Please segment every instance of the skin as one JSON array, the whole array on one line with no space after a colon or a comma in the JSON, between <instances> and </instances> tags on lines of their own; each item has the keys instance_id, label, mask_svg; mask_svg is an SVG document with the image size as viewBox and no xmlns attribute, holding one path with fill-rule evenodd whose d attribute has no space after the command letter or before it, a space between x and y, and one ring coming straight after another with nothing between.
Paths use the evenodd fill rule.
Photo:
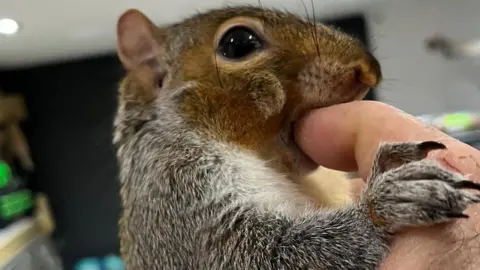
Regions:
<instances>
[{"instance_id":1,"label":"skin","mask_svg":"<svg viewBox=\"0 0 480 270\"><path fill-rule=\"evenodd\" d=\"M429 158L437 159L445 166L466 176L470 179L480 181L480 151L448 136L432 127L428 127L413 117L391 106L377 102L367 101L358 101L315 110L306 115L297 125L297 141L299 145L317 164L334 169L346 171L358 170L363 179L367 178L375 150L378 144L383 141L412 141L433 140L441 142L447 146L446 150L431 152ZM470 218L427 228L412 229L398 235L393 243L391 255L385 261L381 269L391 270L398 269L478 269L480 265L480 259L477 255L480 248L480 205L470 206L465 212ZM360 180L352 180L354 184L352 195L358 194L364 183Z\"/></svg>"}]
</instances>

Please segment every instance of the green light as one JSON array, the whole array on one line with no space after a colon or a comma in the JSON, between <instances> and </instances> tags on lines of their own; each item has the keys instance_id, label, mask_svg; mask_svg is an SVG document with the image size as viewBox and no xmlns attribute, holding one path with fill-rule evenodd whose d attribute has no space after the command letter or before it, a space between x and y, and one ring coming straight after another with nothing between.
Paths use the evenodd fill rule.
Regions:
<instances>
[{"instance_id":1,"label":"green light","mask_svg":"<svg viewBox=\"0 0 480 270\"><path fill-rule=\"evenodd\" d=\"M448 129L458 129L462 130L467 129L472 125L473 121L473 117L471 114L458 112L460 113L453 113L445 115L443 120L444 126Z\"/></svg>"},{"instance_id":2,"label":"green light","mask_svg":"<svg viewBox=\"0 0 480 270\"><path fill-rule=\"evenodd\" d=\"M32 207L32 196L29 190L22 190L17 192L1 196L0 199L0 217L4 219L10 219L15 216L19 215L23 213Z\"/></svg>"},{"instance_id":3,"label":"green light","mask_svg":"<svg viewBox=\"0 0 480 270\"><path fill-rule=\"evenodd\" d=\"M3 162L0 162L0 188L2 188L4 187L8 184L11 177L11 172L10 168L7 163Z\"/></svg>"}]
</instances>

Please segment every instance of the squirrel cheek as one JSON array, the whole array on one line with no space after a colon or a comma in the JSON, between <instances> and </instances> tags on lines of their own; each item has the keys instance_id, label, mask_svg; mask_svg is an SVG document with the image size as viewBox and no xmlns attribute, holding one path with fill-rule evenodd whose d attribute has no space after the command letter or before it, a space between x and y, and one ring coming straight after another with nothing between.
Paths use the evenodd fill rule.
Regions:
<instances>
[{"instance_id":1,"label":"squirrel cheek","mask_svg":"<svg viewBox=\"0 0 480 270\"><path fill-rule=\"evenodd\" d=\"M253 95L253 99L255 100L256 106L262 115L267 119L274 115L278 115L282 110L284 106L286 101L286 97L284 92L282 88L278 89L272 88L268 96L263 94L263 98L256 98L258 93Z\"/></svg>"},{"instance_id":2,"label":"squirrel cheek","mask_svg":"<svg viewBox=\"0 0 480 270\"><path fill-rule=\"evenodd\" d=\"M286 103L287 98L286 95L285 90L281 83L274 75L267 73L261 73L256 76L251 81L251 83L255 83L251 86L254 90L250 92L250 98L254 101L255 105L266 120L273 116L277 115L281 113Z\"/></svg>"}]
</instances>

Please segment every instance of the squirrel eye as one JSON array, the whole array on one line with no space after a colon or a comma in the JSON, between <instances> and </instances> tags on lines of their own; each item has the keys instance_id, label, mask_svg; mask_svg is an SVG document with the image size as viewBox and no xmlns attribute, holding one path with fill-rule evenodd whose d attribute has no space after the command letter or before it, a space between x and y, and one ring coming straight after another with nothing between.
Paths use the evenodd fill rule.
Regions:
<instances>
[{"instance_id":1,"label":"squirrel eye","mask_svg":"<svg viewBox=\"0 0 480 270\"><path fill-rule=\"evenodd\" d=\"M243 26L234 27L226 32L220 40L218 48L219 53L226 58L231 59L237 60L242 58L263 47L263 42L255 32L248 28Z\"/></svg>"}]
</instances>

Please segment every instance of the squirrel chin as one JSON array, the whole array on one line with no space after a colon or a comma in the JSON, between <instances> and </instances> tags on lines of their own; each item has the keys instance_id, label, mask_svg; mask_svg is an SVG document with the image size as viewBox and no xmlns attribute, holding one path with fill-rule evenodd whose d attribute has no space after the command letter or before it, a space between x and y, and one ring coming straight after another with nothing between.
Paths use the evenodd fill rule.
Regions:
<instances>
[{"instance_id":1,"label":"squirrel chin","mask_svg":"<svg viewBox=\"0 0 480 270\"><path fill-rule=\"evenodd\" d=\"M291 121L283 130L280 134L280 140L282 144L286 147L290 155L290 161L292 165L294 170L300 175L298 176L304 176L309 174L316 170L320 166L314 162L308 155L303 152L296 142L294 134L295 126L295 121Z\"/></svg>"}]
</instances>

